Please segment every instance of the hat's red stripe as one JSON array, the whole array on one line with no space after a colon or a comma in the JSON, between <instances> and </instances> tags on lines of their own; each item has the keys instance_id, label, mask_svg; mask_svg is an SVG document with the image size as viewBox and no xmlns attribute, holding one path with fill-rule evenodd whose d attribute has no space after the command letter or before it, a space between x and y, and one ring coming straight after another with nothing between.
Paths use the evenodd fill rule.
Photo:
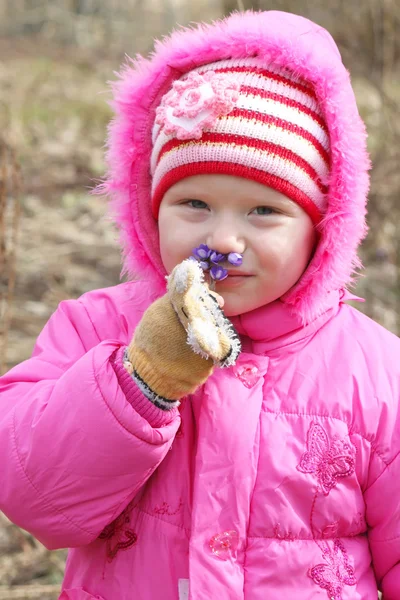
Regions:
<instances>
[{"instance_id":1,"label":"hat's red stripe","mask_svg":"<svg viewBox=\"0 0 400 600\"><path fill-rule=\"evenodd\" d=\"M195 175L206 174L226 174L234 176L241 177L255 181L272 188L280 192L288 197L301 206L310 217L315 225L321 220L321 214L317 206L311 201L309 197L296 187L287 181L278 177L257 169L249 168L239 164L222 162L211 162L206 162L185 164L170 171L163 177L153 194L152 210L154 218L158 219L159 208L164 195L169 188L182 179Z\"/></svg>"}]
</instances>

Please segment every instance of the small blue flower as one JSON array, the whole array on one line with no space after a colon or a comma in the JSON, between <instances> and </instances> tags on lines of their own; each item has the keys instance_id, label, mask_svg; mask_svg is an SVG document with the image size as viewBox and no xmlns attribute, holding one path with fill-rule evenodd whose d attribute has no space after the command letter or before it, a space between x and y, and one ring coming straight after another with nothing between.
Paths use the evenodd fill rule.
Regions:
<instances>
[{"instance_id":1,"label":"small blue flower","mask_svg":"<svg viewBox=\"0 0 400 600\"><path fill-rule=\"evenodd\" d=\"M228 277L228 271L222 267L218 266L213 266L212 268L211 266L210 274L213 279L217 281L221 281Z\"/></svg>"},{"instance_id":2,"label":"small blue flower","mask_svg":"<svg viewBox=\"0 0 400 600\"><path fill-rule=\"evenodd\" d=\"M229 253L228 257L227 258L230 263L235 266L239 266L242 264L243 260L243 258L241 254L232 252L234 253Z\"/></svg>"},{"instance_id":3,"label":"small blue flower","mask_svg":"<svg viewBox=\"0 0 400 600\"><path fill-rule=\"evenodd\" d=\"M210 261L214 263L218 263L223 261L227 258L226 254L222 254L215 251L212 251L210 257Z\"/></svg>"},{"instance_id":4,"label":"small blue flower","mask_svg":"<svg viewBox=\"0 0 400 600\"><path fill-rule=\"evenodd\" d=\"M204 261L199 261L199 263L200 265L203 270L204 271L205 271L209 270L210 266L208 262Z\"/></svg>"},{"instance_id":5,"label":"small blue flower","mask_svg":"<svg viewBox=\"0 0 400 600\"><path fill-rule=\"evenodd\" d=\"M233 252L228 254L223 254L209 248L206 244L202 244L193 249L191 260L196 260L204 271L210 271L211 280L211 285L215 285L215 281L221 281L228 277L228 271L219 264L219 263L228 261L231 264L235 266L241 266L243 259L241 254Z\"/></svg>"},{"instance_id":6,"label":"small blue flower","mask_svg":"<svg viewBox=\"0 0 400 600\"><path fill-rule=\"evenodd\" d=\"M201 244L201 245L193 250L193 255L201 261L208 260L212 251L209 249L207 245L203 244Z\"/></svg>"}]
</instances>

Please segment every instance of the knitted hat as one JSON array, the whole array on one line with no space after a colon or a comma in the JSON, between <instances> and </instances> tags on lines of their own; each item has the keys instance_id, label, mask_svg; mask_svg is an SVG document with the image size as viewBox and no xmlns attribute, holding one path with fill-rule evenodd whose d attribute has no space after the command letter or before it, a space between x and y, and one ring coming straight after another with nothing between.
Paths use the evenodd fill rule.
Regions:
<instances>
[{"instance_id":1,"label":"knitted hat","mask_svg":"<svg viewBox=\"0 0 400 600\"><path fill-rule=\"evenodd\" d=\"M237 176L257 181L282 193L300 205L309 215L314 223L318 223L326 209L327 179L329 174L330 148L328 131L312 86L292 73L273 64L265 65L256 57L240 59L230 59L204 65L186 74L174 83L171 90L164 96L156 112L151 161L153 215L157 218L162 199L167 190L181 179L194 175L216 173Z\"/></svg>"}]
</instances>

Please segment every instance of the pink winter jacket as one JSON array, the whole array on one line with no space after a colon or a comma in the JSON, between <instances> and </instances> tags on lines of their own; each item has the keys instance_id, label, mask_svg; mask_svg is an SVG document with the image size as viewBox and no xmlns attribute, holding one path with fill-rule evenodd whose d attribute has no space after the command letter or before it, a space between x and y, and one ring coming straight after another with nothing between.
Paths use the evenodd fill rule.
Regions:
<instances>
[{"instance_id":1,"label":"pink winter jacket","mask_svg":"<svg viewBox=\"0 0 400 600\"><path fill-rule=\"evenodd\" d=\"M0 442L1 468L0 507L12 521L30 531L49 548L70 547L60 600L244 600L287 599L376 600L378 585L387 600L400 599L400 425L399 420L400 340L345 303L345 289L357 264L357 247L365 232L365 204L368 182L364 127L359 118L348 76L334 42L326 31L302 18L278 12L235 14L225 21L176 34L159 46L152 60L126 67L115 87L115 119L109 132L109 173L103 188L111 197L115 217L120 226L126 272L142 278L109 289L90 292L79 299L63 302L40 335L31 359L14 368L0 380ZM162 412L143 397L121 365L121 355L146 307L165 291L165 274L159 254L157 228L150 211L149 157L154 108L175 77L201 63L255 53L293 69L313 83L330 132L332 156L328 211L320 229L319 246L299 283L279 301L232 319L242 339L243 351L234 367L215 371L206 384L171 412Z\"/></svg>"}]
</instances>

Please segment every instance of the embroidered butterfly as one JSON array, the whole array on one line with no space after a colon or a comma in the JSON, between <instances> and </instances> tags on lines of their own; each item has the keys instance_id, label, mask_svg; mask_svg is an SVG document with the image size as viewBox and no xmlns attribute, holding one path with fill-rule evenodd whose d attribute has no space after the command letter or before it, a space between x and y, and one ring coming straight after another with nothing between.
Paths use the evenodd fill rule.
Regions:
<instances>
[{"instance_id":1,"label":"embroidered butterfly","mask_svg":"<svg viewBox=\"0 0 400 600\"><path fill-rule=\"evenodd\" d=\"M105 527L98 538L106 541L106 549L107 559L110 563L114 559L119 550L126 550L137 543L137 535L130 526L131 512L134 506L134 500L132 500L121 514L111 523Z\"/></svg>"},{"instance_id":2,"label":"embroidered butterfly","mask_svg":"<svg viewBox=\"0 0 400 600\"><path fill-rule=\"evenodd\" d=\"M325 590L330 600L342 600L342 593L344 585L352 586L357 583L353 568L350 564L346 550L340 540L335 539L332 551L327 544L322 550L324 558L327 564L319 564L311 568L308 573L315 583Z\"/></svg>"},{"instance_id":3,"label":"embroidered butterfly","mask_svg":"<svg viewBox=\"0 0 400 600\"><path fill-rule=\"evenodd\" d=\"M307 450L303 455L297 468L300 472L315 474L322 491L326 496L335 487L339 478L349 476L354 472L355 466L355 447L349 442L338 440L330 441L326 432L318 423L312 422L309 430L307 434Z\"/></svg>"}]
</instances>

